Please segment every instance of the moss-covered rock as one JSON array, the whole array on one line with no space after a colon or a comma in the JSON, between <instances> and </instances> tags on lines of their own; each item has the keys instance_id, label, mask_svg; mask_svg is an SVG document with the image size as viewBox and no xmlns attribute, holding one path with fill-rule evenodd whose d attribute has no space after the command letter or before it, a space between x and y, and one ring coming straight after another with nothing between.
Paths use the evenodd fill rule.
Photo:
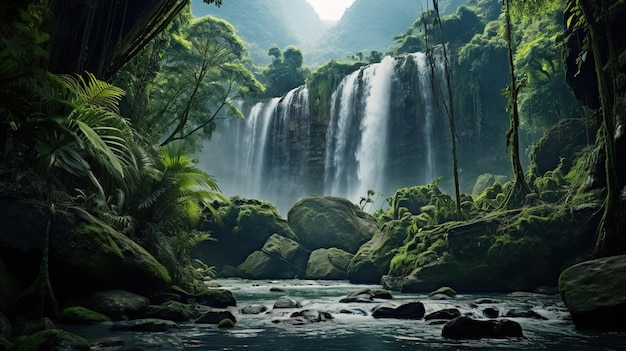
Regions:
<instances>
[{"instance_id":1,"label":"moss-covered rock","mask_svg":"<svg viewBox=\"0 0 626 351\"><path fill-rule=\"evenodd\" d=\"M288 213L288 223L300 239L300 244L310 250L335 247L354 254L361 245L370 239L378 231L376 222L373 217L359 209L356 205L345 199L333 197L309 197L296 202Z\"/></svg>"},{"instance_id":2,"label":"moss-covered rock","mask_svg":"<svg viewBox=\"0 0 626 351\"><path fill-rule=\"evenodd\" d=\"M389 275L383 279L384 287L406 291L428 292L443 286L449 286L462 292L491 291L508 292L518 290L530 291L539 286L554 286L562 270L588 253L592 246L598 219L597 208L592 206L568 208L546 205L527 209L495 213L489 217L463 224L452 223L420 231L403 246L399 248L390 265Z\"/></svg>"},{"instance_id":3,"label":"moss-covered rock","mask_svg":"<svg viewBox=\"0 0 626 351\"><path fill-rule=\"evenodd\" d=\"M354 255L341 249L333 248L326 249L322 248L313 251L310 256L307 265L305 277L309 279L346 279L347 275L346 271L351 259Z\"/></svg>"},{"instance_id":4,"label":"moss-covered rock","mask_svg":"<svg viewBox=\"0 0 626 351\"><path fill-rule=\"evenodd\" d=\"M83 211L78 209L70 209L54 215L54 225L50 227L50 276L57 300L62 301L74 298L84 298L99 290L122 289L140 293L153 292L167 287L171 281L169 274L163 266L143 248L122 234ZM0 218L0 254L3 266L11 275L0 274L1 279L15 278L20 286L28 286L36 278L41 252L49 221L53 219L51 209L44 204L33 201L0 201L0 210L3 214ZM9 282L7 292L16 285Z\"/></svg>"},{"instance_id":5,"label":"moss-covered rock","mask_svg":"<svg viewBox=\"0 0 626 351\"><path fill-rule=\"evenodd\" d=\"M559 278L559 291L562 298L569 310L573 321L578 328L587 329L614 330L626 331L626 322L623 317L626 312L626 255L622 255L583 262L566 269Z\"/></svg>"},{"instance_id":6,"label":"moss-covered rock","mask_svg":"<svg viewBox=\"0 0 626 351\"><path fill-rule=\"evenodd\" d=\"M217 218L213 218L205 223L204 229L210 231L216 240L201 243L192 251L192 255L210 265L215 266L220 270L225 266L237 266L243 263L253 252L261 250L263 246L271 236L275 234L298 242L298 238L288 224L286 220L281 217L275 208L270 203L263 201L232 198L232 205L219 207Z\"/></svg>"},{"instance_id":7,"label":"moss-covered rock","mask_svg":"<svg viewBox=\"0 0 626 351\"><path fill-rule=\"evenodd\" d=\"M85 339L74 334L58 329L51 329L49 330L44 330L22 338L18 338L15 345L16 351L69 351L89 351L90 347L89 342Z\"/></svg>"},{"instance_id":8,"label":"moss-covered rock","mask_svg":"<svg viewBox=\"0 0 626 351\"><path fill-rule=\"evenodd\" d=\"M261 249L248 256L244 262L237 267L237 276L246 278L257 279L269 279L292 278L296 276L303 276L305 272L307 262L310 252L304 249L294 240L276 234L272 234L268 239Z\"/></svg>"},{"instance_id":9,"label":"moss-covered rock","mask_svg":"<svg viewBox=\"0 0 626 351\"><path fill-rule=\"evenodd\" d=\"M395 250L402 245L407 236L407 230L412 223L411 217L405 217L399 220L393 220L385 223L381 230L375 233L371 239L360 247L356 254L351 261L347 269L348 279L353 282L360 283L379 283L382 276L389 271L389 265L395 254Z\"/></svg>"},{"instance_id":10,"label":"moss-covered rock","mask_svg":"<svg viewBox=\"0 0 626 351\"><path fill-rule=\"evenodd\" d=\"M192 317L193 309L190 305L181 303L176 301L169 301L159 305L149 305L146 310L145 314L145 318L161 319L174 321L176 322L189 320Z\"/></svg>"},{"instance_id":11,"label":"moss-covered rock","mask_svg":"<svg viewBox=\"0 0 626 351\"><path fill-rule=\"evenodd\" d=\"M476 178L476 180L472 189L472 196L476 197L480 195L483 191L497 183L502 184L506 183L509 177L502 175L496 175L489 173L484 173Z\"/></svg>"},{"instance_id":12,"label":"moss-covered rock","mask_svg":"<svg viewBox=\"0 0 626 351\"><path fill-rule=\"evenodd\" d=\"M68 307L62 310L60 318L62 322L70 324L86 325L95 324L99 324L103 322L110 321L111 318L101 313L96 312L87 308L80 306L71 306L73 307Z\"/></svg>"},{"instance_id":13,"label":"moss-covered rock","mask_svg":"<svg viewBox=\"0 0 626 351\"><path fill-rule=\"evenodd\" d=\"M110 317L115 320L131 318L138 318L142 316L149 304L149 300L145 297L123 290L110 290L96 293L91 297L90 305L92 310Z\"/></svg>"},{"instance_id":14,"label":"moss-covered rock","mask_svg":"<svg viewBox=\"0 0 626 351\"><path fill-rule=\"evenodd\" d=\"M166 288L172 281L165 267L144 249L131 240L107 226L85 223L80 223L72 228L69 232L66 240L55 240L52 246L54 259L59 261L59 269L55 275L55 287L60 286L71 298L75 291L84 291L88 285L93 291L105 289L118 288L141 294L148 294Z\"/></svg>"}]
</instances>

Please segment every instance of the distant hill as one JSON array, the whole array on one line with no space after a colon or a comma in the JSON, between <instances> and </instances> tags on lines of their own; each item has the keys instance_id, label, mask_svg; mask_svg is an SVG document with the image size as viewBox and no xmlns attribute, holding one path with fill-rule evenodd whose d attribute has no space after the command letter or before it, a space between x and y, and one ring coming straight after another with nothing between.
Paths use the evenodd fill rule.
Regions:
<instances>
[{"instance_id":1,"label":"distant hill","mask_svg":"<svg viewBox=\"0 0 626 351\"><path fill-rule=\"evenodd\" d=\"M201 17L209 14L226 20L235 26L238 34L246 43L256 65L267 65L272 59L267 54L271 46L278 46L281 50L287 46L292 45L302 49L304 54L304 65L309 66L318 66L332 59L344 59L360 51L366 56L373 50L384 52L395 43L393 38L406 32L423 11L432 7L432 0L356 0L347 10L338 22L328 22L322 21L307 0L226 0L221 7L206 4L201 0L192 0L191 8L194 17ZM442 15L454 13L458 6L477 0L440 0L440 8Z\"/></svg>"},{"instance_id":2,"label":"distant hill","mask_svg":"<svg viewBox=\"0 0 626 351\"><path fill-rule=\"evenodd\" d=\"M404 33L422 13L428 9L432 9L432 0L356 0L346 11L337 24L329 29L316 43L306 47L305 54L308 63L320 64L332 59L342 59L361 51L366 56L373 50L384 52L391 46L395 44L394 37ZM459 6L466 4L469 0L440 0L440 6L441 16L454 13Z\"/></svg>"},{"instance_id":3,"label":"distant hill","mask_svg":"<svg viewBox=\"0 0 626 351\"><path fill-rule=\"evenodd\" d=\"M224 19L232 24L236 29L238 34L247 44L253 60L258 65L268 64L272 58L266 54L272 46L277 46L282 50L285 46L293 45L297 47L302 47L307 43L313 42L321 36L329 25L321 20L311 5L305 0L230 0L224 1L221 7L206 4L201 0L192 0L191 6L192 14L197 18L209 15Z\"/></svg>"}]
</instances>

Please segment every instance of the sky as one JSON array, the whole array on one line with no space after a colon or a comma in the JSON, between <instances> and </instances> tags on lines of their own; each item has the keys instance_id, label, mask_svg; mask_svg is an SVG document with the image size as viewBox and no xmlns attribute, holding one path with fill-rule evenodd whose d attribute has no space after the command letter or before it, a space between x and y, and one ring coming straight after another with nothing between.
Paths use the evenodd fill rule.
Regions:
<instances>
[{"instance_id":1,"label":"sky","mask_svg":"<svg viewBox=\"0 0 626 351\"><path fill-rule=\"evenodd\" d=\"M307 0L307 2L311 4L319 15L322 20L330 20L335 21L339 20L345 9L349 7L356 0Z\"/></svg>"}]
</instances>

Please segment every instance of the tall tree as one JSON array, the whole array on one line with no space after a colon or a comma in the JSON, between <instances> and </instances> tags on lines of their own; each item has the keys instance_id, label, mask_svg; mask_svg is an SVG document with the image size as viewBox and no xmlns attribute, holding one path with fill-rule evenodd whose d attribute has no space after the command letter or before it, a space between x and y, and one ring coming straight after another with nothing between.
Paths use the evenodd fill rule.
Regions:
<instances>
[{"instance_id":1,"label":"tall tree","mask_svg":"<svg viewBox=\"0 0 626 351\"><path fill-rule=\"evenodd\" d=\"M187 139L202 133L209 138L215 127L215 120L225 112L242 117L233 101L250 93L258 93L264 88L242 64L246 51L242 41L236 35L233 27L225 21L208 16L192 22L188 28L184 29L181 36L176 36L164 58L161 73L157 76L152 92L152 114L144 123L151 126L155 137L165 134L160 141L162 146L176 140Z\"/></svg>"},{"instance_id":2,"label":"tall tree","mask_svg":"<svg viewBox=\"0 0 626 351\"><path fill-rule=\"evenodd\" d=\"M457 220L463 220L463 215L461 209L461 202L459 181L458 166L456 140L457 138L455 124L455 119L453 105L453 94L451 80L451 69L443 24L441 20L438 0L433 0L433 6L435 14L435 23L437 23L439 28L442 40L442 51L444 62L444 66L446 82L446 101L444 107L448 118L451 143L451 149L453 164L453 175L454 179L456 214Z\"/></svg>"},{"instance_id":3,"label":"tall tree","mask_svg":"<svg viewBox=\"0 0 626 351\"><path fill-rule=\"evenodd\" d=\"M526 195L530 193L531 191L525 179L520 157L519 132L520 119L519 115L518 104L519 89L523 88L523 83L517 81L513 57L513 53L515 44L513 40L513 28L511 16L511 0L503 0L503 5L505 25L505 39L507 46L510 77L510 85L503 91L507 96L509 101L508 108L510 111L510 128L507 134L507 146L511 151L511 160L514 177L514 183L501 207L508 209L518 207L524 203Z\"/></svg>"},{"instance_id":4,"label":"tall tree","mask_svg":"<svg viewBox=\"0 0 626 351\"><path fill-rule=\"evenodd\" d=\"M620 101L623 97L624 91L620 89L618 82L619 69L614 48L614 34L612 30L614 23L620 20L615 17L610 8L619 9L618 5L613 1L601 0L597 1L581 0L568 0L565 13L567 29L573 32L581 29L584 33L583 43L579 57L580 63L588 59L593 59L600 106L599 111L601 122L599 139L604 152L604 165L606 185L606 195L603 215L598 229L594 255L600 257L626 253L626 237L624 233L625 220L623 216L622 204L620 192L624 184L620 180L616 132L619 125L623 129L623 123L617 118L622 112L618 111Z\"/></svg>"}]
</instances>

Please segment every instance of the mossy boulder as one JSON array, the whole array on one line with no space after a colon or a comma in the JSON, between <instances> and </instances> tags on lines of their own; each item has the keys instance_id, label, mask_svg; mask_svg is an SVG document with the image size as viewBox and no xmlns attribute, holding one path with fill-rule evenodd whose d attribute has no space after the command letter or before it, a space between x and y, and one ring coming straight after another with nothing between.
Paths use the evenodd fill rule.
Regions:
<instances>
[{"instance_id":1,"label":"mossy boulder","mask_svg":"<svg viewBox=\"0 0 626 351\"><path fill-rule=\"evenodd\" d=\"M298 243L298 238L290 227L286 220L281 217L274 206L265 201L249 200L234 198L231 205L223 206L218 209L218 216L207 221L203 229L210 231L215 240L202 242L192 251L192 256L197 257L208 265L215 266L220 270L225 266L237 266L243 263L253 252L261 250L269 238L274 234L287 238Z\"/></svg>"},{"instance_id":2,"label":"mossy boulder","mask_svg":"<svg viewBox=\"0 0 626 351\"><path fill-rule=\"evenodd\" d=\"M105 315L115 320L138 318L142 316L149 304L149 300L145 297L123 290L110 290L95 293L91 298L90 305L92 310Z\"/></svg>"},{"instance_id":3,"label":"mossy boulder","mask_svg":"<svg viewBox=\"0 0 626 351\"><path fill-rule=\"evenodd\" d=\"M139 294L148 294L165 289L171 284L171 279L165 267L143 248L122 234L103 224L87 223L83 222L73 227L63 240L56 239L52 246L52 256L57 263L54 278L55 289L61 289L68 297L79 297L84 294L88 286L92 292L99 290L110 289L123 289Z\"/></svg>"},{"instance_id":4,"label":"mossy boulder","mask_svg":"<svg viewBox=\"0 0 626 351\"><path fill-rule=\"evenodd\" d=\"M50 234L50 275L57 299L63 301L74 298L84 298L99 290L122 289L142 294L149 293L165 288L172 282L166 269L155 258L139 245L99 220L79 209L69 209L61 214L56 212ZM42 249L49 222L53 219L51 209L44 204L33 201L0 201L0 246L0 279L8 281L7 288L2 294L8 294L17 286L27 286L34 280L37 273Z\"/></svg>"},{"instance_id":5,"label":"mossy boulder","mask_svg":"<svg viewBox=\"0 0 626 351\"><path fill-rule=\"evenodd\" d=\"M520 290L531 291L539 286L554 286L561 271L589 253L589 248L593 247L593 240L598 219L597 208L592 206L565 208L558 206L546 205L532 208L497 213L483 219L463 224L449 224L422 230L398 250L390 265L390 273L382 280L385 287L405 291L428 292L443 286L448 286L462 292L478 292L482 291L505 292Z\"/></svg>"},{"instance_id":6,"label":"mossy boulder","mask_svg":"<svg viewBox=\"0 0 626 351\"><path fill-rule=\"evenodd\" d=\"M361 245L371 239L374 234L378 231L377 224L374 218L346 199L334 197L309 197L295 203L288 213L288 223L300 239L299 243L309 250L334 247L355 254Z\"/></svg>"},{"instance_id":7,"label":"mossy boulder","mask_svg":"<svg viewBox=\"0 0 626 351\"><path fill-rule=\"evenodd\" d=\"M146 319L147 318L169 320L177 322L182 321L186 321L190 319L193 313L193 309L190 305L181 303L176 301L169 301L159 305L149 305L146 310L144 315Z\"/></svg>"},{"instance_id":8,"label":"mossy boulder","mask_svg":"<svg viewBox=\"0 0 626 351\"><path fill-rule=\"evenodd\" d=\"M308 279L347 279L347 267L354 255L341 249L333 248L322 248L313 251L310 256L307 265L305 277Z\"/></svg>"},{"instance_id":9,"label":"mossy boulder","mask_svg":"<svg viewBox=\"0 0 626 351\"><path fill-rule=\"evenodd\" d=\"M99 324L111 320L111 318L103 314L89 309L81 306L71 306L73 307L68 307L62 310L60 317L61 321L69 324L86 325Z\"/></svg>"},{"instance_id":10,"label":"mossy boulder","mask_svg":"<svg viewBox=\"0 0 626 351\"><path fill-rule=\"evenodd\" d=\"M16 339L15 350L18 351L41 351L45 350L58 351L89 351L90 347L89 343L86 339L71 333L58 329L47 329L28 336Z\"/></svg>"},{"instance_id":11,"label":"mossy boulder","mask_svg":"<svg viewBox=\"0 0 626 351\"><path fill-rule=\"evenodd\" d=\"M626 254L583 262L566 269L559 278L559 292L571 315L574 323L578 328L587 329L626 331L626 322L623 317L626 312Z\"/></svg>"},{"instance_id":12,"label":"mossy boulder","mask_svg":"<svg viewBox=\"0 0 626 351\"><path fill-rule=\"evenodd\" d=\"M497 183L502 184L506 183L509 177L502 175L496 175L489 173L484 173L477 177L472 190L472 196L476 197L480 195L483 191Z\"/></svg>"},{"instance_id":13,"label":"mossy boulder","mask_svg":"<svg viewBox=\"0 0 626 351\"><path fill-rule=\"evenodd\" d=\"M250 254L243 263L237 267L237 276L245 278L256 279L268 279L291 278L298 276L303 276L306 268L306 263L310 253L293 240L273 233L268 239L261 249Z\"/></svg>"},{"instance_id":14,"label":"mossy boulder","mask_svg":"<svg viewBox=\"0 0 626 351\"><path fill-rule=\"evenodd\" d=\"M532 169L536 176L542 176L560 166L561 170L566 173L572 166L577 154L586 146L594 144L596 132L597 128L592 120L584 118L570 118L566 119L562 119L549 129L541 139L532 147L531 154Z\"/></svg>"},{"instance_id":15,"label":"mossy boulder","mask_svg":"<svg viewBox=\"0 0 626 351\"><path fill-rule=\"evenodd\" d=\"M390 263L395 254L394 250L401 246L407 236L407 229L412 223L410 217L404 217L403 219L390 221L384 224L381 230L375 233L373 237L367 242L361 246L349 264L347 271L348 278L351 282L360 283L379 283L382 276L388 272Z\"/></svg>"}]
</instances>

